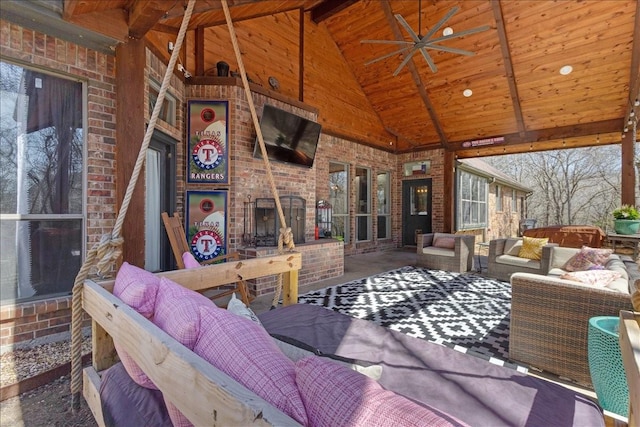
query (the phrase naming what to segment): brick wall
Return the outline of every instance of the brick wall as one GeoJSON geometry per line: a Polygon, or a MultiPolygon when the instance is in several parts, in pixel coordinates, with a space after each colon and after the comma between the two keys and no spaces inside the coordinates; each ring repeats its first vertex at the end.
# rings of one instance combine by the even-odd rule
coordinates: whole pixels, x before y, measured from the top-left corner
{"type": "MultiPolygon", "coordinates": [[[[99,241],[103,234],[111,232],[115,222],[116,212],[115,187],[115,58],[65,41],[0,20],[0,53],[5,61],[10,61],[77,78],[86,82],[88,97],[86,120],[88,124],[86,139],[87,198],[86,237],[85,245],[89,248],[99,241]]],[[[70,312],[70,297],[58,298],[16,305],[5,305],[0,308],[0,332],[2,347],[14,343],[18,343],[69,330],[70,312]]]]}
{"type": "MultiPolygon", "coordinates": [[[[296,249],[303,253],[303,267],[298,278],[302,284],[342,275],[345,255],[387,250],[401,245],[402,181],[402,164],[408,161],[431,160],[431,177],[433,181],[434,231],[442,228],[443,199],[442,194],[442,150],[397,155],[322,133],[314,165],[312,169],[272,162],[271,167],[279,196],[298,196],[306,199],[305,238],[307,245],[297,245],[296,249]],[[351,207],[351,234],[348,245],[335,241],[314,241],[315,201],[329,197],[329,165],[331,161],[349,164],[352,180],[358,167],[370,168],[374,193],[377,172],[391,172],[392,238],[378,240],[374,234],[377,227],[376,202],[373,196],[372,214],[373,240],[355,243],[355,202],[351,207]]],[[[87,118],[87,194],[86,249],[93,247],[103,234],[111,232],[117,215],[115,193],[116,184],[115,179],[115,57],[97,52],[0,20],[0,52],[5,60],[10,60],[73,76],[86,81],[88,93],[87,118]]],[[[180,78],[173,75],[169,90],[183,106],[187,99],[228,100],[230,119],[230,184],[225,186],[187,184],[185,177],[185,109],[178,108],[175,127],[159,121],[156,127],[179,141],[177,148],[177,209],[183,216],[185,190],[229,189],[228,245],[230,250],[241,250],[244,230],[244,203],[250,198],[273,197],[263,161],[252,156],[256,135],[243,88],[238,86],[184,85],[180,78]]],[[[68,331],[69,298],[65,297],[1,308],[0,319],[2,345],[36,339],[49,333],[68,331]]],[[[265,102],[312,120],[317,120],[317,112],[312,108],[304,108],[297,102],[289,103],[254,92],[253,99],[259,114],[265,102]]],[[[146,68],[147,78],[161,82],[166,66],[147,50],[146,68]]],[[[252,291],[259,296],[273,291],[273,278],[254,285],[252,291]]],[[[356,188],[350,185],[351,200],[355,200],[356,188]]],[[[263,252],[268,253],[276,248],[265,248],[263,252]]],[[[146,117],[151,116],[146,102],[146,117]]]]}
{"type": "MultiPolygon", "coordinates": [[[[66,334],[70,331],[71,319],[71,297],[69,296],[12,305],[3,305],[0,309],[0,353],[13,347],[33,340],[46,340],[46,337],[56,334],[66,334]]],[[[83,319],[82,326],[87,327],[91,325],[89,316],[85,313],[83,319]]]]}
{"type": "MultiPolygon", "coordinates": [[[[302,256],[302,267],[298,274],[299,287],[330,278],[342,276],[344,273],[344,246],[342,242],[331,239],[321,239],[308,244],[296,246],[296,252],[300,252],[302,256]]],[[[273,293],[275,291],[277,282],[277,276],[269,276],[249,281],[248,285],[251,294],[258,295],[264,295],[273,293]]],[[[250,258],[271,256],[278,254],[277,247],[259,247],[257,248],[246,248],[239,250],[244,257],[250,258]]]]}
{"type": "Polygon", "coordinates": [[[402,182],[406,180],[431,178],[432,182],[432,232],[444,232],[444,209],[445,203],[451,203],[452,201],[445,199],[444,188],[444,151],[440,149],[417,153],[408,153],[397,156],[396,174],[400,178],[394,181],[395,187],[393,191],[399,201],[394,207],[393,216],[398,221],[397,234],[401,235],[402,201],[402,182]],[[430,173],[425,175],[421,175],[414,177],[403,177],[403,164],[410,162],[424,161],[426,160],[430,161],[430,173]]]}

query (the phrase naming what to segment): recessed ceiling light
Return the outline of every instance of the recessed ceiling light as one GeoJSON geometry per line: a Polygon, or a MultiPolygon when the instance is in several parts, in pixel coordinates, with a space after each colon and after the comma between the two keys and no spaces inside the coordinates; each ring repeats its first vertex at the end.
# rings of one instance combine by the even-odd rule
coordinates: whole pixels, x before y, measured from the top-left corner
{"type": "Polygon", "coordinates": [[[453,34],[453,30],[452,27],[447,27],[443,29],[443,36],[449,36],[453,34]]]}
{"type": "Polygon", "coordinates": [[[560,72],[561,75],[566,75],[570,74],[573,70],[573,67],[569,65],[564,65],[566,66],[561,67],[559,72],[560,72]]]}
{"type": "Polygon", "coordinates": [[[466,89],[463,91],[463,95],[466,97],[468,97],[472,96],[473,93],[471,89],[466,89]]]}

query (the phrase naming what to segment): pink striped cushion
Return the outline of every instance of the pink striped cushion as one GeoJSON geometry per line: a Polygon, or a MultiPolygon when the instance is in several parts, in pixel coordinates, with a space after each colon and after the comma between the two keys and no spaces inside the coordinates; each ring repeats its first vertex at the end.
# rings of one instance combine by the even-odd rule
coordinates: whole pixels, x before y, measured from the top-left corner
{"type": "MultiPolygon", "coordinates": [[[[156,302],[158,286],[160,281],[158,277],[153,274],[142,269],[124,262],[118,271],[114,285],[113,294],[129,306],[146,318],[151,319],[154,313],[156,302]]],[[[119,357],[125,369],[129,375],[135,382],[141,386],[152,389],[158,389],[132,358],[123,350],[121,345],[116,341],[114,341],[114,346],[119,357]]]]}
{"type": "Polygon", "coordinates": [[[200,317],[198,309],[201,306],[206,306],[214,310],[219,310],[212,301],[200,294],[184,287],[162,276],[160,280],[156,304],[156,309],[153,321],[156,325],[182,344],[192,351],[200,330],[200,317]]]}
{"type": "Polygon", "coordinates": [[[185,269],[195,268],[201,266],[200,264],[195,258],[191,252],[184,252],[182,256],[183,262],[185,266],[185,269]]]}
{"type": "Polygon", "coordinates": [[[208,327],[202,328],[194,349],[194,352],[231,377],[303,425],[307,425],[306,412],[296,385],[296,377],[294,363],[283,354],[263,327],[252,321],[223,310],[211,310],[206,307],[200,307],[200,319],[208,327]]]}
{"type": "MultiPolygon", "coordinates": [[[[162,277],[159,284],[155,314],[153,322],[164,331],[186,347],[193,350],[200,331],[201,322],[199,308],[204,307],[212,311],[223,311],[210,300],[197,292],[186,288],[166,278],[162,277]]],[[[188,427],[193,426],[188,420],[169,400],[165,399],[168,412],[174,427],[188,427]]]]}
{"type": "Polygon", "coordinates": [[[148,319],[152,317],[155,310],[157,292],[160,280],[157,276],[143,269],[124,262],[118,271],[114,285],[113,294],[135,310],[143,316],[148,319]]]}
{"type": "Polygon", "coordinates": [[[309,418],[309,425],[314,427],[367,426],[409,427],[414,426],[459,426],[464,424],[447,414],[415,403],[407,398],[384,389],[375,381],[357,372],[335,363],[316,356],[312,356],[296,361],[296,381],[309,418]]]}

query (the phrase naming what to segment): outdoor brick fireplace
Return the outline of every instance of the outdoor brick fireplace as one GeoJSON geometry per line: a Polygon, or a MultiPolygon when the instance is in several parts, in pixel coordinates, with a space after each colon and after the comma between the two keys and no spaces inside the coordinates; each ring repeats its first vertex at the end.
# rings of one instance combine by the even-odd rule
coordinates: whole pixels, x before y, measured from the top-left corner
{"type": "MultiPolygon", "coordinates": [[[[275,199],[271,198],[256,198],[254,207],[246,210],[245,215],[253,215],[253,218],[245,219],[245,224],[254,224],[253,230],[245,230],[245,234],[253,233],[248,243],[258,247],[266,247],[277,246],[279,234],[279,230],[281,226],[279,217],[276,207],[275,199]]],[[[280,198],[280,202],[287,226],[291,228],[295,245],[305,243],[306,200],[298,196],[284,196],[280,198]]]]}

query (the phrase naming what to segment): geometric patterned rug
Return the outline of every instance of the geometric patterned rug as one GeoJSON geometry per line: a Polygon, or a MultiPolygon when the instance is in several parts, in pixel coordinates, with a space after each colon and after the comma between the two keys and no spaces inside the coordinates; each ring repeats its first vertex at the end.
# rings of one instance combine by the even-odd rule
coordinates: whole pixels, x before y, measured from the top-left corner
{"type": "Polygon", "coordinates": [[[511,298],[511,285],[507,283],[473,274],[465,274],[408,266],[391,271],[314,291],[299,296],[299,303],[318,305],[354,317],[371,321],[377,324],[414,337],[428,340],[518,371],[527,373],[527,368],[508,360],[508,345],[511,298]]]}

